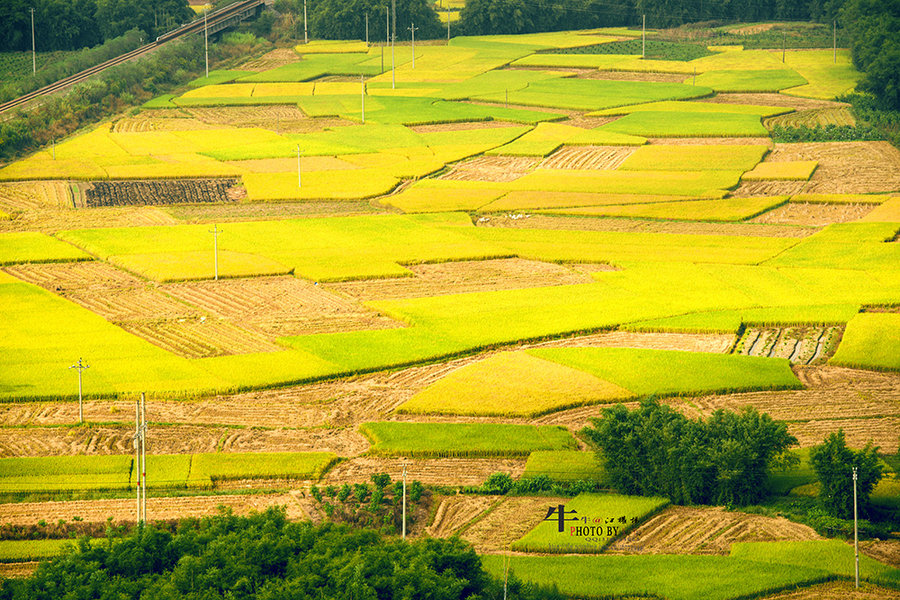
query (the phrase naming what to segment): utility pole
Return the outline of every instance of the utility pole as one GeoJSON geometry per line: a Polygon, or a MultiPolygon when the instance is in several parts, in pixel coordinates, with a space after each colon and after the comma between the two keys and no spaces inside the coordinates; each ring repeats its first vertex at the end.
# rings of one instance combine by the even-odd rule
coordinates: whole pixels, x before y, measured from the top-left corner
{"type": "Polygon", "coordinates": [[[298,183],[298,189],[302,188],[301,171],[301,167],[300,148],[298,143],[296,148],[297,154],[297,161],[298,183]]]}
{"type": "Polygon", "coordinates": [[[386,34],[385,43],[382,49],[382,67],[381,72],[384,73],[384,47],[390,43],[390,12],[389,7],[385,6],[386,14],[386,34]]]}
{"type": "Polygon", "coordinates": [[[140,401],[136,397],[135,410],[135,433],[133,437],[133,441],[135,452],[135,471],[137,476],[136,487],[136,521],[139,526],[141,525],[141,481],[140,458],[140,439],[141,435],[140,420],[140,401]]]}
{"type": "Polygon", "coordinates": [[[786,42],[786,32],[783,32],[783,45],[782,62],[785,63],[786,42]]]}
{"type": "Polygon", "coordinates": [[[858,526],[857,519],[858,521],[857,506],[857,468],[855,465],[852,469],[853,473],[854,493],[854,536],[855,558],[855,583],[857,590],[859,587],[859,561],[858,538],[858,526]]]}
{"type": "Polygon", "coordinates": [[[209,71],[208,48],[208,20],[207,16],[208,12],[208,9],[204,9],[204,34],[205,50],[206,72],[206,77],[209,78],[209,71]]]}
{"type": "Polygon", "coordinates": [[[405,541],[406,535],[406,489],[407,467],[406,462],[404,457],[402,464],[403,495],[402,504],[402,537],[405,541]]]}
{"type": "Polygon", "coordinates": [[[214,225],[214,229],[208,232],[214,235],[214,274],[215,280],[218,280],[218,249],[217,242],[218,236],[221,232],[221,230],[218,230],[217,225],[214,225]]]}
{"type": "Polygon", "coordinates": [[[360,74],[361,90],[361,120],[364,125],[365,123],[365,87],[364,76],[360,74]]]}
{"type": "Polygon", "coordinates": [[[836,64],[836,18],[833,22],[833,63],[836,64]]]}
{"type": "Polygon", "coordinates": [[[451,12],[449,8],[449,0],[448,1],[448,8],[446,12],[447,18],[447,41],[449,47],[450,41],[450,16],[451,12]]]}
{"type": "Polygon", "coordinates": [[[35,46],[36,48],[35,40],[34,17],[34,8],[30,8],[31,18],[32,40],[33,67],[33,73],[36,74],[36,53],[35,46]]]}
{"type": "Polygon", "coordinates": [[[82,358],[79,358],[76,364],[69,367],[71,369],[78,369],[78,386],[79,408],[79,422],[80,424],[84,422],[83,413],[82,375],[83,371],[89,368],[89,365],[83,364],[82,358]]]}
{"type": "Polygon", "coordinates": [[[368,48],[369,44],[369,18],[367,13],[366,12],[365,19],[365,37],[366,45],[368,48]]]}
{"type": "Polygon", "coordinates": [[[646,14],[642,15],[642,59],[646,58],[645,57],[645,32],[646,18],[646,14]]]}
{"type": "Polygon", "coordinates": [[[395,70],[395,49],[394,51],[396,34],[396,0],[392,0],[391,36],[391,49],[392,71],[392,89],[395,89],[396,85],[395,70]]]}
{"type": "Polygon", "coordinates": [[[147,492],[146,469],[146,437],[147,429],[145,408],[146,406],[145,395],[142,391],[140,400],[141,404],[141,471],[142,493],[141,522],[146,522],[146,508],[147,492]]]}
{"type": "Polygon", "coordinates": [[[504,555],[504,600],[507,600],[508,578],[509,566],[510,557],[508,555],[504,555]]]}
{"type": "Polygon", "coordinates": [[[412,68],[415,69],[415,34],[416,28],[413,22],[409,28],[407,29],[411,31],[412,51],[412,68]]]}
{"type": "Polygon", "coordinates": [[[307,4],[306,0],[304,0],[304,43],[308,45],[308,35],[307,14],[307,4]]]}

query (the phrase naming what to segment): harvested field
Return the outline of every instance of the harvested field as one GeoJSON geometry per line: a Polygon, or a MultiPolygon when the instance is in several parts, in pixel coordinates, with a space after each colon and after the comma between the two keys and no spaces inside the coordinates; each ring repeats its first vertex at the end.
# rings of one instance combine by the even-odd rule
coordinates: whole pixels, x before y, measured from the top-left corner
{"type": "Polygon", "coordinates": [[[605,117],[587,116],[587,114],[571,114],[565,119],[556,122],[558,123],[586,129],[594,129],[618,119],[620,117],[605,117]]]}
{"type": "Polygon", "coordinates": [[[847,108],[848,104],[839,102],[798,97],[775,93],[719,93],[712,97],[700,99],[697,101],[727,104],[736,104],[770,106],[792,108],[798,110],[828,108],[847,108]]]}
{"type": "Polygon", "coordinates": [[[415,125],[407,127],[412,131],[418,133],[438,132],[447,131],[462,131],[482,129],[489,129],[507,127],[517,127],[521,125],[512,122],[498,121],[463,121],[451,123],[420,125],[415,125]]]}
{"type": "Polygon", "coordinates": [[[751,356],[773,357],[789,359],[791,363],[804,365],[824,363],[835,351],[842,332],[842,327],[834,327],[750,328],[746,330],[736,347],[736,353],[751,356]]]}
{"type": "Polygon", "coordinates": [[[819,227],[835,223],[843,223],[857,221],[872,211],[877,206],[873,204],[835,204],[813,203],[795,203],[791,202],[777,207],[750,220],[749,222],[786,225],[798,225],[819,227]]]}
{"type": "Polygon", "coordinates": [[[580,72],[576,77],[580,79],[615,80],[681,83],[686,79],[686,74],[674,73],[650,72],[614,71],[586,69],[580,72]]]}
{"type": "Polygon", "coordinates": [[[886,142],[834,142],[777,144],[766,160],[772,162],[814,160],[818,161],[818,167],[803,190],[807,193],[855,193],[888,192],[900,189],[900,151],[886,142]]]}
{"type": "Polygon", "coordinates": [[[154,321],[143,320],[118,323],[124,329],[171,353],[188,358],[203,358],[217,356],[263,352],[276,352],[284,349],[256,333],[225,320],[201,318],[154,321]]]}
{"type": "Polygon", "coordinates": [[[764,600],[900,600],[900,590],[895,590],[862,582],[860,589],[856,589],[853,581],[842,580],[823,584],[811,586],[792,591],[787,591],[764,597],[764,600]]]}
{"type": "Polygon", "coordinates": [[[812,528],[784,519],[727,511],[720,507],[695,507],[671,506],[657,514],[622,538],[613,542],[605,551],[611,554],[711,554],[728,555],[732,543],[741,542],[776,541],[802,541],[823,539],[812,528]]]}
{"type": "Polygon", "coordinates": [[[85,229],[103,227],[133,227],[177,224],[177,221],[158,207],[146,206],[148,207],[112,207],[87,210],[55,209],[35,209],[20,213],[12,221],[0,221],[0,231],[6,232],[15,231],[37,231],[51,234],[63,229],[85,229]]]}
{"type": "Polygon", "coordinates": [[[895,417],[823,420],[812,420],[800,423],[789,423],[788,431],[797,438],[801,447],[806,447],[821,444],[827,435],[843,429],[848,447],[861,448],[870,442],[879,447],[881,452],[888,453],[896,453],[898,449],[898,431],[900,431],[900,416],[895,417]]]}
{"type": "Polygon", "coordinates": [[[383,207],[377,207],[367,201],[316,201],[312,202],[259,203],[255,204],[236,203],[211,205],[178,205],[165,209],[171,214],[187,223],[243,221],[252,220],[265,220],[282,218],[336,216],[397,212],[383,207]]]}
{"type": "Polygon", "coordinates": [[[493,216],[478,222],[478,226],[593,231],[634,232],[684,234],[778,237],[806,237],[814,233],[819,229],[790,226],[750,223],[665,222],[650,220],[554,216],[540,215],[530,215],[525,218],[512,218],[508,216],[493,216]]]}
{"type": "Polygon", "coordinates": [[[896,568],[900,568],[900,540],[894,539],[892,540],[868,540],[860,542],[860,548],[862,552],[868,556],[896,568]]]}
{"type": "Polygon", "coordinates": [[[494,156],[480,156],[454,164],[450,167],[449,171],[440,175],[437,179],[475,181],[506,182],[516,180],[531,171],[537,164],[537,159],[528,157],[494,156]]]}
{"type": "Polygon", "coordinates": [[[113,206],[130,206],[163,205],[186,203],[204,203],[227,202],[236,200],[238,195],[233,189],[238,186],[238,179],[190,179],[180,180],[168,179],[166,180],[132,181],[98,181],[81,186],[80,200],[84,207],[89,208],[113,206]]]}
{"type": "Polygon", "coordinates": [[[589,283],[592,279],[565,266],[555,264],[515,258],[478,261],[469,261],[414,265],[409,267],[417,277],[345,282],[325,285],[325,287],[360,301],[433,296],[469,292],[589,283]]]}
{"type": "Polygon", "coordinates": [[[834,108],[804,109],[791,113],[770,118],[764,120],[764,126],[771,130],[774,126],[788,127],[823,127],[827,125],[844,126],[855,126],[856,121],[849,109],[844,107],[834,108]]]}
{"type": "Polygon", "coordinates": [[[303,280],[288,276],[208,281],[168,285],[161,288],[167,293],[185,302],[199,307],[213,315],[249,326],[273,338],[285,336],[325,333],[354,330],[393,328],[401,325],[397,322],[368,309],[358,303],[303,280]]]}
{"type": "Polygon", "coordinates": [[[317,132],[329,128],[352,125],[352,122],[337,118],[309,118],[295,105],[266,105],[264,106],[230,106],[202,108],[200,107],[188,109],[187,112],[200,122],[214,126],[249,127],[259,127],[273,130],[277,133],[308,133],[317,132]]]}
{"type": "Polygon", "coordinates": [[[636,149],[632,147],[610,146],[564,146],[545,158],[538,166],[542,168],[559,169],[575,169],[612,170],[618,168],[636,149]]]}
{"type": "Polygon", "coordinates": [[[0,580],[7,578],[21,578],[30,577],[36,570],[40,562],[19,562],[17,563],[0,563],[0,580]]]}
{"type": "Polygon", "coordinates": [[[495,504],[502,501],[503,496],[493,496],[471,495],[460,495],[443,497],[434,516],[433,522],[425,529],[425,533],[432,537],[439,538],[451,537],[461,528],[495,504]]]}
{"type": "Polygon", "coordinates": [[[301,59],[298,55],[292,48],[280,48],[271,51],[257,58],[248,61],[237,67],[242,70],[261,72],[265,71],[296,62],[301,59]]]}
{"type": "Polygon", "coordinates": [[[771,139],[766,137],[728,137],[724,138],[714,137],[694,137],[692,138],[648,138],[648,143],[658,145],[767,145],[771,145],[771,139]]]}
{"type": "MultiPolygon", "coordinates": [[[[259,429],[189,425],[156,425],[148,414],[149,429],[147,451],[151,454],[180,454],[226,452],[285,452],[326,451],[344,455],[358,454],[368,449],[369,444],[362,436],[351,430],[318,428],[302,429],[259,429]]],[[[133,452],[132,439],[135,427],[127,421],[133,418],[133,402],[130,412],[124,411],[117,415],[126,422],[119,426],[105,425],[69,428],[51,427],[0,428],[0,455],[7,457],[20,456],[45,456],[129,454],[133,452]]]]}
{"type": "MultiPolygon", "coordinates": [[[[156,498],[147,497],[147,516],[151,523],[158,515],[167,520],[207,516],[218,514],[220,505],[231,508],[236,515],[246,515],[254,511],[262,511],[271,506],[286,506],[288,518],[302,519],[306,516],[294,495],[290,493],[280,494],[192,496],[188,497],[156,498]]],[[[18,503],[0,505],[0,521],[16,525],[27,525],[34,524],[43,519],[50,523],[61,519],[70,521],[77,516],[87,523],[103,523],[110,517],[117,522],[133,523],[135,506],[134,499],[117,499],[113,500],[92,500],[64,502],[18,503]]]]}
{"type": "Polygon", "coordinates": [[[128,273],[103,262],[91,261],[89,262],[33,264],[14,265],[3,268],[6,272],[27,282],[57,293],[64,294],[68,292],[96,292],[141,287],[146,285],[143,281],[128,273]]]}
{"type": "Polygon", "coordinates": [[[8,182],[0,183],[0,208],[10,211],[26,211],[44,208],[58,209],[63,208],[74,208],[72,194],[68,182],[60,181],[36,181],[34,182],[8,182]]]}
{"type": "Polygon", "coordinates": [[[792,196],[800,193],[804,191],[809,182],[807,181],[741,181],[737,187],[729,193],[729,197],[739,198],[771,196],[792,196]]]}
{"type": "MultiPolygon", "coordinates": [[[[416,459],[407,461],[407,478],[413,480],[418,480],[425,484],[437,485],[464,486],[480,485],[492,474],[498,472],[508,473],[514,478],[518,478],[524,471],[526,459],[416,459]]],[[[384,472],[389,474],[393,480],[402,478],[403,458],[380,458],[361,456],[339,463],[322,477],[322,485],[350,483],[368,483],[372,474],[384,472]]]]}
{"type": "Polygon", "coordinates": [[[213,129],[215,126],[197,119],[188,117],[184,114],[177,114],[165,116],[159,114],[159,110],[145,112],[133,117],[124,117],[116,121],[112,126],[111,131],[115,133],[138,133],[156,131],[181,131],[213,129]]]}
{"type": "Polygon", "coordinates": [[[482,553],[489,552],[508,551],[511,544],[539,524],[546,516],[548,507],[566,503],[570,499],[549,497],[505,497],[492,511],[466,529],[460,538],[473,544],[477,552],[482,553]]]}
{"type": "Polygon", "coordinates": [[[640,333],[624,331],[611,331],[597,334],[541,343],[533,346],[542,348],[557,347],[619,347],[713,353],[725,353],[730,349],[734,341],[734,336],[730,334],[657,333],[640,333]]]}
{"type": "Polygon", "coordinates": [[[142,323],[146,321],[178,320],[197,319],[202,318],[202,314],[194,308],[167,297],[152,287],[144,286],[124,289],[105,290],[101,293],[89,291],[60,292],[62,296],[101,316],[110,321],[121,323],[124,327],[126,322],[137,321],[142,323]]]}

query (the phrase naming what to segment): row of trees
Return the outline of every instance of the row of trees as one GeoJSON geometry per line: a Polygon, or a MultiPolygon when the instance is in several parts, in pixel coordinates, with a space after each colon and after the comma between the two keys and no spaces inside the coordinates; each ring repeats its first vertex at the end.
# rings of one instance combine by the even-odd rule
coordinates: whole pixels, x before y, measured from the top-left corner
{"type": "Polygon", "coordinates": [[[34,8],[35,45],[37,51],[76,50],[94,46],[136,28],[142,31],[147,41],[192,18],[194,14],[186,0],[4,0],[0,5],[0,51],[29,51],[32,47],[31,24],[31,9],[34,8]]]}
{"type": "MultiPolygon", "coordinates": [[[[144,600],[219,600],[307,598],[321,600],[377,600],[381,598],[429,598],[435,600],[480,600],[504,597],[503,583],[488,576],[473,548],[456,538],[449,540],[426,539],[412,543],[384,537],[371,530],[353,530],[345,526],[327,524],[317,527],[308,522],[288,522],[283,509],[271,509],[244,519],[226,514],[196,522],[186,522],[175,534],[149,526],[135,529],[128,537],[93,546],[82,540],[76,552],[41,566],[31,579],[2,581],[0,600],[54,600],[60,598],[140,598],[144,600]]],[[[524,584],[512,579],[507,598],[511,600],[563,600],[559,593],[524,584]]]]}

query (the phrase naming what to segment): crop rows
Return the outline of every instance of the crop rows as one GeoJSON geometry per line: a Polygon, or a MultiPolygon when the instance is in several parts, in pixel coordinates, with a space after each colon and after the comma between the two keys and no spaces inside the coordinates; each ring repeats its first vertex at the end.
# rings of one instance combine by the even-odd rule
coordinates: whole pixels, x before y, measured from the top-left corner
{"type": "Polygon", "coordinates": [[[830,327],[766,329],[748,328],[736,347],[736,352],[741,355],[786,358],[795,364],[817,364],[825,361],[833,354],[842,333],[842,328],[837,326],[830,327]]]}
{"type": "Polygon", "coordinates": [[[855,126],[856,121],[849,109],[845,108],[822,108],[803,110],[766,119],[765,123],[766,127],[771,128],[775,126],[788,127],[822,127],[827,125],[844,126],[855,126]]]}
{"type": "Polygon", "coordinates": [[[448,172],[441,175],[438,179],[451,180],[504,182],[514,181],[532,170],[537,163],[537,159],[525,157],[494,156],[488,157],[483,156],[464,161],[453,165],[448,172]]]}
{"type": "Polygon", "coordinates": [[[0,183],[0,206],[12,210],[33,210],[43,208],[67,208],[72,207],[73,198],[68,183],[60,181],[36,181],[32,182],[8,182],[0,183]]]}
{"type": "Polygon", "coordinates": [[[577,169],[612,170],[618,167],[634,152],[634,148],[617,146],[564,146],[549,156],[540,163],[540,167],[554,169],[577,169]]]}
{"type": "Polygon", "coordinates": [[[161,205],[186,203],[226,202],[231,200],[228,190],[238,184],[236,180],[214,179],[186,180],[113,181],[96,181],[84,191],[85,203],[87,207],[145,205],[161,205]]]}
{"type": "Polygon", "coordinates": [[[224,320],[200,318],[156,321],[133,321],[122,323],[122,328],[171,353],[188,358],[200,358],[216,356],[262,352],[274,352],[281,348],[248,330],[224,320]]]}

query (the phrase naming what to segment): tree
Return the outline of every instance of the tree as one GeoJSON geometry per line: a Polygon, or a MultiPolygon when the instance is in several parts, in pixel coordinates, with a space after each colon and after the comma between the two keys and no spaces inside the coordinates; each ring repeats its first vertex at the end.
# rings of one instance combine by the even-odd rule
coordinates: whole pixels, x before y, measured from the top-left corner
{"type": "Polygon", "coordinates": [[[855,451],[847,447],[843,430],[826,437],[823,444],[815,447],[811,450],[810,459],[820,483],[819,497],[827,511],[833,516],[848,519],[853,517],[853,483],[852,472],[854,465],[857,469],[857,502],[861,513],[865,514],[868,507],[869,495],[882,476],[882,470],[877,454],[878,448],[869,443],[865,448],[855,451]]]}
{"type": "MultiPolygon", "coordinates": [[[[319,0],[309,9],[309,25],[310,35],[322,39],[353,39],[364,40],[366,35],[366,14],[369,21],[369,40],[374,43],[386,40],[386,10],[392,7],[391,0],[319,0]]],[[[415,23],[417,39],[432,39],[444,36],[445,31],[431,3],[424,0],[396,0],[396,37],[397,41],[410,39],[411,35],[407,28],[415,23]]],[[[302,8],[299,23],[302,38],[302,8]]]]}

